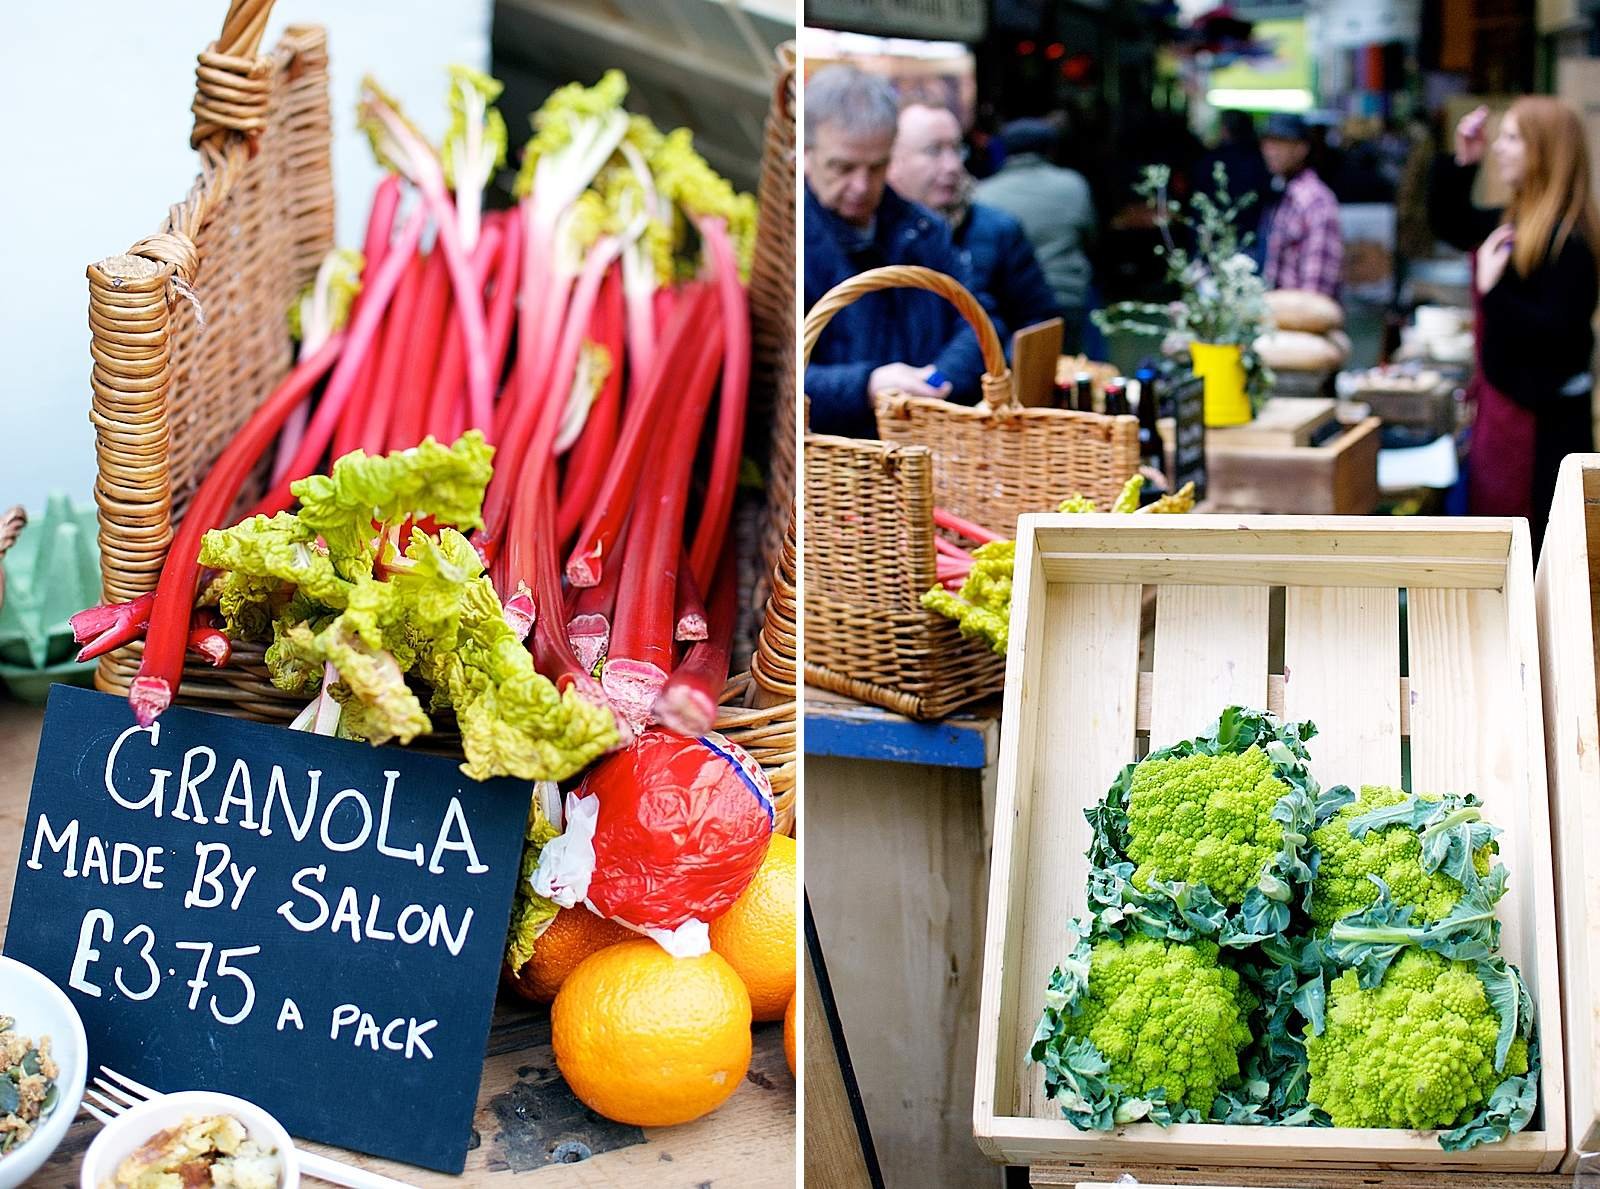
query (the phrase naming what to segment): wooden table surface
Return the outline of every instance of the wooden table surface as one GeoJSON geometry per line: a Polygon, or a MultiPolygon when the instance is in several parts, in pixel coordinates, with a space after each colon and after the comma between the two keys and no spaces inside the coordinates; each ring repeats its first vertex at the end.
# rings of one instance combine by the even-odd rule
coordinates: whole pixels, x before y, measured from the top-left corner
{"type": "MultiPolygon", "coordinates": [[[[793,1186],[796,1154],[796,1092],[783,1052],[781,1023],[756,1025],[754,1052],[745,1082],[721,1108],[699,1121],[674,1128],[648,1130],[612,1123],[584,1108],[564,1085],[551,1052],[548,1012],[502,993],[491,1027],[472,1140],[464,1175],[459,1178],[312,1144],[305,1147],[417,1186],[503,1183],[516,1174],[538,1174],[536,1185],[668,1189],[793,1186]]],[[[9,909],[43,711],[0,699],[0,933],[9,909]]],[[[29,1184],[47,1188],[77,1185],[81,1157],[100,1125],[81,1114],[51,1159],[29,1184]]]]}

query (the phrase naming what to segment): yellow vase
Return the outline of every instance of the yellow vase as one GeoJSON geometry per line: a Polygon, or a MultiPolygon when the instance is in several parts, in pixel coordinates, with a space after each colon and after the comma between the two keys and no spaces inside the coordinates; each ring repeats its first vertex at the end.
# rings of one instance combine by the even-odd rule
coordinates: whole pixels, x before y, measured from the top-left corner
{"type": "Polygon", "coordinates": [[[1246,375],[1242,360],[1243,348],[1236,344],[1214,344],[1191,342],[1190,350],[1194,373],[1204,379],[1204,418],[1207,428],[1221,428],[1244,424],[1253,419],[1253,411],[1246,390],[1246,375]]]}

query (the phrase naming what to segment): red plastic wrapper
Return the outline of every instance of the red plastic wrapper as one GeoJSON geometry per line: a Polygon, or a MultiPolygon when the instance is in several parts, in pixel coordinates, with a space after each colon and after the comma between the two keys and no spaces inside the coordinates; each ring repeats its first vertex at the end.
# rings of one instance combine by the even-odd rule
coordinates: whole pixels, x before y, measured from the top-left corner
{"type": "Polygon", "coordinates": [[[775,821],[770,790],[765,774],[746,752],[717,735],[691,739],[659,729],[646,729],[631,745],[600,762],[567,799],[566,832],[544,848],[534,880],[535,889],[560,903],[582,899],[594,912],[652,936],[672,951],[687,954],[708,949],[704,925],[727,910],[753,878],[765,856],[775,821]]]}

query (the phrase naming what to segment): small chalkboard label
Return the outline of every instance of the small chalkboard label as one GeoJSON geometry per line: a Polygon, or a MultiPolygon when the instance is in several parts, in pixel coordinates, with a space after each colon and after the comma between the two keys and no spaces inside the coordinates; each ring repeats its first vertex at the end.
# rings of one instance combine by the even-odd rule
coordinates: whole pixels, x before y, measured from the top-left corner
{"type": "Polygon", "coordinates": [[[91,1066],[105,1065],[161,1090],[215,1089],[252,1099],[298,1136],[451,1173],[464,1167],[529,804],[526,781],[471,782],[447,758],[323,737],[181,708],[169,709],[150,729],[138,728],[122,698],[57,685],[49,699],[3,951],[43,972],[67,992],[85,1020],[91,1066]]]}
{"type": "Polygon", "coordinates": [[[1207,480],[1204,409],[1204,382],[1202,377],[1191,375],[1175,383],[1173,393],[1175,447],[1173,466],[1174,490],[1179,490],[1188,482],[1194,482],[1196,503],[1206,499],[1207,480]]]}

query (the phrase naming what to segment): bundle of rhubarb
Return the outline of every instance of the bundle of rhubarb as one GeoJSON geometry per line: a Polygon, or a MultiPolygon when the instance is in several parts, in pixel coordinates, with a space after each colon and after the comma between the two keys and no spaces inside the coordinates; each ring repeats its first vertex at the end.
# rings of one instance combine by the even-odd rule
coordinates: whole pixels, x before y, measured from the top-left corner
{"type": "Polygon", "coordinates": [[[374,741],[407,740],[434,729],[431,715],[454,714],[471,776],[563,780],[655,723],[688,736],[709,731],[727,678],[738,602],[729,526],[742,455],[751,341],[744,284],[752,252],[756,209],[698,156],[686,129],[665,134],[622,108],[628,85],[620,73],[558,89],[534,116],[509,210],[486,211],[485,190],[507,160],[498,81],[459,66],[450,71],[450,126],[441,146],[432,145],[373,80],[364,81],[358,116],[387,175],[374,194],[362,251],[333,251],[288,313],[300,360],[221,452],[191,498],[153,593],[128,603],[88,609],[73,621],[86,660],[143,638],[143,659],[129,698],[139,722],[149,724],[177,697],[187,649],[223,666],[239,640],[263,645],[274,684],[310,700],[296,727],[374,741]],[[240,516],[247,485],[265,471],[268,490],[240,516]]]}
{"type": "MultiPolygon", "coordinates": [[[[935,534],[938,584],[924,593],[920,600],[923,607],[957,621],[964,637],[985,640],[996,654],[1005,656],[1009,642],[1009,617],[1016,543],[938,507],[934,513],[935,525],[950,536],[935,534]],[[952,535],[979,543],[970,552],[955,543],[952,535]]],[[[1194,506],[1194,486],[1191,482],[1178,491],[1141,507],[1139,501],[1144,479],[1139,474],[1129,478],[1109,512],[1136,514],[1172,514],[1189,512],[1194,506]]],[[[1092,500],[1074,494],[1058,506],[1059,513],[1092,513],[1098,509],[1092,500]]]]}

